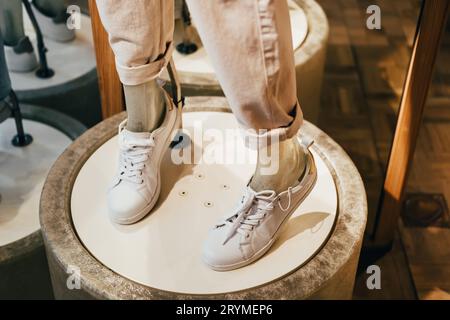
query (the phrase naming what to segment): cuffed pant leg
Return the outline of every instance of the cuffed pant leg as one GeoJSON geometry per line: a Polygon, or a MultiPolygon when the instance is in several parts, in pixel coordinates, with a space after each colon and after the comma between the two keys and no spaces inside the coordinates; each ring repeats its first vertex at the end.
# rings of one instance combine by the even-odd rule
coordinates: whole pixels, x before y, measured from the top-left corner
{"type": "Polygon", "coordinates": [[[251,147],[261,138],[274,137],[280,140],[290,138],[296,134],[303,120],[302,113],[296,97],[296,88],[295,69],[289,13],[287,1],[283,0],[188,0],[188,5],[206,50],[216,71],[218,79],[238,121],[243,128],[251,129],[248,135],[251,147]],[[263,133],[258,132],[263,129],[263,133]]]}
{"type": "Polygon", "coordinates": [[[97,5],[102,22],[109,36],[110,43],[115,55],[117,72],[122,83],[126,85],[138,85],[154,79],[158,76],[169,61],[173,50],[174,7],[173,0],[96,0],[97,5]]]}

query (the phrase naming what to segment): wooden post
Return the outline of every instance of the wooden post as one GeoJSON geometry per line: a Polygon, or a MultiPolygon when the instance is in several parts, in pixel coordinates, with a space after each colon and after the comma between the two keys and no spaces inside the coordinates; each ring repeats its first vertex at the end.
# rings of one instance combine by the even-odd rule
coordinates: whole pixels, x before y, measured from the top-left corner
{"type": "Polygon", "coordinates": [[[432,79],[433,70],[437,54],[439,50],[441,37],[444,31],[450,0],[424,0],[424,2],[413,50],[400,105],[399,115],[388,165],[380,207],[372,245],[379,246],[391,246],[394,234],[402,208],[403,199],[408,175],[414,153],[430,83],[432,79]]]}
{"type": "Polygon", "coordinates": [[[99,88],[101,97],[102,111],[102,115],[104,119],[112,116],[124,110],[125,108],[122,85],[116,71],[114,54],[109,44],[108,36],[101,22],[95,0],[89,0],[89,7],[91,19],[93,36],[96,54],[97,70],[99,81],[99,88]]]}

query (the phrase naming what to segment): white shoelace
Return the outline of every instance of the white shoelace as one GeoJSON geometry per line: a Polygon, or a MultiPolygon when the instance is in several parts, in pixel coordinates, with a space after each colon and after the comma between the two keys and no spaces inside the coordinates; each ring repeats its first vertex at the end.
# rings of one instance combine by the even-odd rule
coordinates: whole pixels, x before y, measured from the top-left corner
{"type": "Polygon", "coordinates": [[[287,211],[291,205],[291,198],[292,190],[291,186],[288,190],[281,193],[277,196],[275,191],[271,190],[265,190],[255,193],[249,191],[249,195],[237,210],[237,212],[225,220],[225,223],[219,226],[227,225],[226,224],[230,225],[230,229],[223,243],[224,246],[232,237],[236,232],[246,237],[248,237],[250,231],[251,231],[264,219],[267,214],[266,210],[273,210],[275,201],[280,199],[281,195],[288,193],[288,204],[286,208],[283,208],[279,200],[278,205],[282,211],[287,211]]]}
{"type": "Polygon", "coordinates": [[[141,184],[145,181],[142,176],[142,172],[145,167],[145,163],[151,155],[155,143],[152,137],[148,138],[134,138],[128,141],[126,140],[122,142],[120,146],[119,169],[118,179],[121,180],[137,184],[141,184]]]}

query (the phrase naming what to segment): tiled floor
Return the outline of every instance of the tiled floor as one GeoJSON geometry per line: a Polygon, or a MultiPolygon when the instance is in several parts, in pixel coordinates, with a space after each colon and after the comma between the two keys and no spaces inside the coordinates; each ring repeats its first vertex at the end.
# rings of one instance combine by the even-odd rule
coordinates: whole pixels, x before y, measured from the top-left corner
{"type": "MultiPolygon", "coordinates": [[[[415,32],[421,2],[417,0],[318,0],[329,18],[330,35],[319,126],[344,147],[358,167],[365,183],[369,204],[369,217],[367,229],[369,235],[373,230],[375,213],[383,180],[383,174],[388,158],[396,122],[396,116],[415,32]],[[370,30],[366,28],[366,8],[374,3],[381,8],[382,30],[370,30]]],[[[402,225],[390,253],[380,257],[364,254],[355,290],[355,298],[403,298],[407,299],[422,298],[447,298],[450,291],[450,254],[443,243],[450,242],[450,229],[436,228],[409,228],[402,225]],[[383,272],[383,290],[368,290],[365,284],[367,277],[363,263],[380,265],[383,272]]],[[[450,36],[447,30],[439,56],[415,156],[414,162],[408,185],[408,192],[422,192],[443,194],[448,204],[450,200],[450,36]]]]}

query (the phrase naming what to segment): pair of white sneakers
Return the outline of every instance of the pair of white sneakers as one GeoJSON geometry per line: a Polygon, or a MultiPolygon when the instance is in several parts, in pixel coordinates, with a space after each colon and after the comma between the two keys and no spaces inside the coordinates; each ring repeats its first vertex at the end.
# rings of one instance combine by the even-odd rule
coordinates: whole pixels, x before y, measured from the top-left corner
{"type": "MultiPolygon", "coordinates": [[[[312,154],[308,150],[312,142],[302,141],[302,145],[307,155],[307,161],[305,172],[295,185],[278,194],[271,190],[256,192],[247,186],[246,191],[234,212],[214,226],[210,231],[203,247],[203,260],[212,270],[223,271],[232,270],[249,264],[257,260],[268,251],[295,210],[307,196],[315,184],[317,176],[316,168],[312,154]]],[[[172,137],[181,124],[181,109],[175,106],[166,93],[166,112],[164,120],[160,127],[151,133],[134,133],[127,130],[125,120],[119,127],[119,168],[113,185],[108,192],[108,205],[111,219],[115,222],[121,224],[131,224],[137,222],[148,214],[156,203],[161,189],[160,172],[160,165],[164,154],[170,144],[172,137]]]]}

